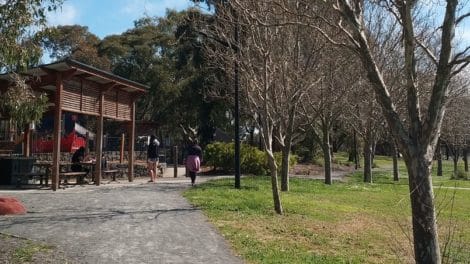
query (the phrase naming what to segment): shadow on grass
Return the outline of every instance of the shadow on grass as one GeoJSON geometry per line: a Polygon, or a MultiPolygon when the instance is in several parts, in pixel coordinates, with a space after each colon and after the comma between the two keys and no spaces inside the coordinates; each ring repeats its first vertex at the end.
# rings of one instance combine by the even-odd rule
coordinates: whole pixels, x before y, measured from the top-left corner
{"type": "MultiPolygon", "coordinates": [[[[215,179],[200,184],[195,186],[194,188],[203,189],[232,189],[237,190],[237,188],[235,188],[235,184],[233,179],[215,179]]],[[[248,185],[244,184],[242,179],[241,185],[239,190],[260,190],[259,186],[253,185],[248,185]]]]}

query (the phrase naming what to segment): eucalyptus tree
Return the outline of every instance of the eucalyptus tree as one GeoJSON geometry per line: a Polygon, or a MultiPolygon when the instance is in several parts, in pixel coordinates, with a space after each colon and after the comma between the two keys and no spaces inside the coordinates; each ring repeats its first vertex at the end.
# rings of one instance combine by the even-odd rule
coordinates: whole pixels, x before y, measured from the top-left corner
{"type": "Polygon", "coordinates": [[[41,43],[44,50],[48,52],[50,58],[54,60],[60,60],[66,58],[72,58],[76,60],[93,66],[103,70],[110,70],[110,63],[108,59],[98,54],[98,48],[101,41],[97,36],[90,32],[89,33],[88,27],[79,25],[66,25],[62,26],[59,26],[47,28],[38,34],[41,43]]]}
{"type": "Polygon", "coordinates": [[[137,118],[147,120],[151,120],[157,123],[159,128],[168,132],[179,131],[180,124],[198,128],[203,143],[207,143],[212,137],[217,122],[225,122],[224,118],[226,107],[225,105],[206,96],[206,86],[213,73],[208,70],[203,54],[203,48],[205,44],[193,28],[194,20],[203,19],[205,15],[192,9],[180,12],[168,11],[165,17],[157,18],[145,17],[135,22],[135,26],[122,34],[105,37],[99,47],[100,53],[106,55],[111,62],[114,73],[136,81],[149,84],[150,88],[148,96],[139,101],[137,118]]]}
{"type": "MultiPolygon", "coordinates": [[[[38,41],[34,37],[35,31],[41,29],[46,26],[46,14],[55,10],[62,4],[63,0],[33,0],[17,1],[8,0],[0,2],[0,72],[13,71],[21,71],[31,64],[35,64],[39,61],[41,54],[41,49],[38,41]]],[[[13,75],[13,79],[9,81],[9,88],[1,94],[0,103],[0,116],[9,116],[15,122],[19,130],[23,130],[26,124],[40,120],[44,111],[47,109],[47,97],[43,94],[37,94],[32,91],[21,75],[13,75]]]]}
{"type": "Polygon", "coordinates": [[[464,47],[461,51],[455,50],[456,45],[453,41],[456,29],[469,15],[462,7],[462,1],[454,0],[447,0],[445,6],[429,1],[402,1],[376,0],[372,1],[354,0],[336,0],[323,2],[337,12],[338,19],[324,18],[347,36],[349,41],[337,41],[323,30],[319,29],[331,42],[354,51],[361,60],[386,120],[404,158],[408,171],[412,216],[415,259],[417,263],[441,263],[441,258],[437,228],[435,207],[431,176],[432,159],[440,132],[446,104],[450,80],[459,72],[470,63],[469,54],[470,49],[464,47]],[[376,6],[390,13],[389,20],[398,22],[402,33],[401,50],[404,80],[400,87],[406,94],[406,123],[400,116],[390,95],[389,86],[384,77],[384,73],[378,66],[378,60],[372,49],[370,25],[364,18],[370,6],[376,6]],[[424,53],[426,62],[432,66],[433,78],[429,84],[430,88],[420,82],[417,73],[421,64],[415,56],[419,53],[424,53]],[[430,39],[435,40],[437,35],[437,45],[430,45],[430,39]],[[434,17],[441,17],[440,22],[435,22],[434,17]],[[428,93],[423,93],[427,89],[428,93]]]}
{"type": "Polygon", "coordinates": [[[35,30],[45,27],[47,22],[46,18],[47,12],[55,11],[62,4],[63,0],[31,0],[19,1],[8,0],[0,2],[0,71],[14,70],[24,68],[31,64],[37,63],[41,55],[41,51],[39,43],[34,38],[35,30]]]}

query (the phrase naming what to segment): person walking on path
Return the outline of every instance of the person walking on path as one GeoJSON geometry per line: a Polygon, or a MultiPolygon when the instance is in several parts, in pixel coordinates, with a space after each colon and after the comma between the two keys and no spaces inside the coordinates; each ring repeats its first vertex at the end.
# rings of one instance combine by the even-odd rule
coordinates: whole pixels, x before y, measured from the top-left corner
{"type": "Polygon", "coordinates": [[[199,173],[200,168],[200,164],[202,160],[202,150],[198,143],[197,139],[193,140],[195,141],[192,141],[187,149],[186,165],[189,175],[191,179],[191,185],[193,186],[195,185],[196,175],[198,171],[199,173]]]}
{"type": "Polygon", "coordinates": [[[155,182],[156,180],[158,164],[159,160],[158,159],[158,149],[159,143],[155,136],[156,135],[151,135],[150,140],[147,151],[147,164],[148,174],[150,178],[149,182],[155,182]]]}

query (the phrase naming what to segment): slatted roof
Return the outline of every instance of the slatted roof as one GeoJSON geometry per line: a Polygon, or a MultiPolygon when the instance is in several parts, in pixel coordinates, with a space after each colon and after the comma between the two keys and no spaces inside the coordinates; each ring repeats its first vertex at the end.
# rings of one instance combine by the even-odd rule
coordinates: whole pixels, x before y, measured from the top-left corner
{"type": "MultiPolygon", "coordinates": [[[[119,89],[131,93],[146,93],[149,88],[149,86],[138,83],[97,68],[80,62],[69,58],[63,60],[31,68],[24,72],[20,73],[22,75],[34,79],[36,88],[40,88],[51,91],[56,89],[55,83],[50,78],[51,72],[60,72],[68,75],[68,77],[80,77],[80,78],[95,82],[102,85],[113,85],[113,89],[119,89]]],[[[10,79],[10,73],[0,75],[0,80],[3,80],[3,83],[7,83],[10,79]]]]}

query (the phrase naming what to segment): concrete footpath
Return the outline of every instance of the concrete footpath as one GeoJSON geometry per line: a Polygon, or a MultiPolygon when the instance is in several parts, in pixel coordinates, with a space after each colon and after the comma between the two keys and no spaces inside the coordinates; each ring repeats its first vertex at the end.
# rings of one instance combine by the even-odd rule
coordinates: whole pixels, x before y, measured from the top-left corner
{"type": "MultiPolygon", "coordinates": [[[[181,177],[175,178],[158,178],[157,183],[147,183],[147,178],[138,179],[132,183],[125,182],[105,184],[101,186],[86,185],[62,189],[55,192],[48,190],[0,190],[0,196],[12,196],[21,200],[28,209],[28,214],[19,216],[0,216],[0,232],[44,242],[56,246],[77,263],[234,263],[242,263],[241,259],[235,256],[226,242],[199,210],[193,207],[182,197],[181,192],[190,187],[189,178],[181,177]]],[[[198,177],[199,182],[204,181],[203,177],[198,177]]]]}

